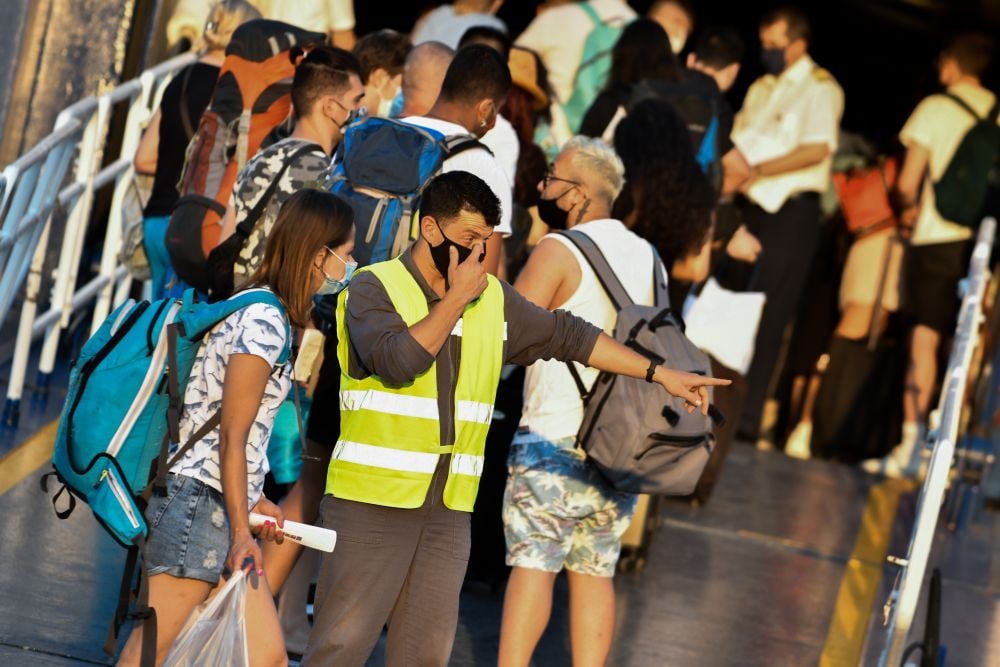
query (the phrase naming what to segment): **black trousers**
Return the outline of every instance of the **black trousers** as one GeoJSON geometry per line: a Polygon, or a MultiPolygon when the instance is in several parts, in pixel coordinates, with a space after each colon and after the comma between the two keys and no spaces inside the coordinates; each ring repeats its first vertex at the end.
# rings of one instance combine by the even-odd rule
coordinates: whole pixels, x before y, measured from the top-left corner
{"type": "Polygon", "coordinates": [[[747,227],[760,241],[763,248],[758,269],[749,289],[753,291],[763,291],[767,297],[756,340],[754,357],[746,378],[747,386],[739,432],[742,438],[756,440],[764,407],[780,355],[784,331],[796,312],[813,258],[819,231],[820,202],[818,193],[803,193],[789,199],[776,213],[769,213],[756,206],[751,206],[746,215],[747,227]]]}

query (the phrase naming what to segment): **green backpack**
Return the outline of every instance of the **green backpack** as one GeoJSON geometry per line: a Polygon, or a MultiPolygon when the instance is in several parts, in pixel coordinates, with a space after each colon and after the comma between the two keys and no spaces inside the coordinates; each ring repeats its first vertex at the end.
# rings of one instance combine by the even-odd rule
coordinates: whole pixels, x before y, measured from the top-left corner
{"type": "Polygon", "coordinates": [[[1000,128],[997,124],[1000,101],[996,102],[989,113],[983,119],[961,98],[951,93],[944,94],[975,118],[975,123],[962,139],[943,175],[934,185],[935,202],[938,211],[945,219],[975,229],[984,215],[997,213],[997,208],[1000,204],[1000,128]]]}
{"type": "Polygon", "coordinates": [[[625,21],[621,19],[611,19],[607,22],[603,21],[588,1],[579,4],[593,23],[593,27],[586,38],[580,64],[575,75],[572,95],[563,107],[569,126],[574,133],[578,131],[584,117],[599,92],[604,86],[611,67],[611,53],[625,26],[625,21]]]}

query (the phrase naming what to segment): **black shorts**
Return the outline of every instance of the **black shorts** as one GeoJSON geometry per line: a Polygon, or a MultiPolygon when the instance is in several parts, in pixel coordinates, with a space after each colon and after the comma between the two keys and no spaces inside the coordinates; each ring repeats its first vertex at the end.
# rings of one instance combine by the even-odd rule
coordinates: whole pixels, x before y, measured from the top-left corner
{"type": "Polygon", "coordinates": [[[332,449],[339,437],[340,425],[339,393],[340,389],[340,368],[337,353],[337,338],[334,331],[326,337],[324,348],[324,358],[314,392],[306,431],[307,439],[332,449]]]}
{"type": "Polygon", "coordinates": [[[958,282],[967,275],[973,241],[964,241],[912,246],[906,250],[904,277],[904,310],[911,325],[925,325],[946,336],[954,332],[961,303],[958,293],[958,282]]]}

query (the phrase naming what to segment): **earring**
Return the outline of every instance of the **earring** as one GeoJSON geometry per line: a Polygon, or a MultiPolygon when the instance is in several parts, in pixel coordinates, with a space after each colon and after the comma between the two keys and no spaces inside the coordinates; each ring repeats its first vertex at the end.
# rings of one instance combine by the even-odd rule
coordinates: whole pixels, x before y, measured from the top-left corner
{"type": "Polygon", "coordinates": [[[487,127],[487,122],[484,118],[480,123],[480,127],[483,128],[487,127]]]}

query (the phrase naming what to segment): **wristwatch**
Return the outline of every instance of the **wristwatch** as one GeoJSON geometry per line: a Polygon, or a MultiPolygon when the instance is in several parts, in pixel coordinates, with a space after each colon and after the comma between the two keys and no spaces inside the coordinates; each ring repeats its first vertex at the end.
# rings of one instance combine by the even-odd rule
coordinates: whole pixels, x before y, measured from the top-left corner
{"type": "Polygon", "coordinates": [[[656,360],[651,360],[649,366],[646,371],[645,381],[652,384],[656,368],[660,365],[656,360]]]}

